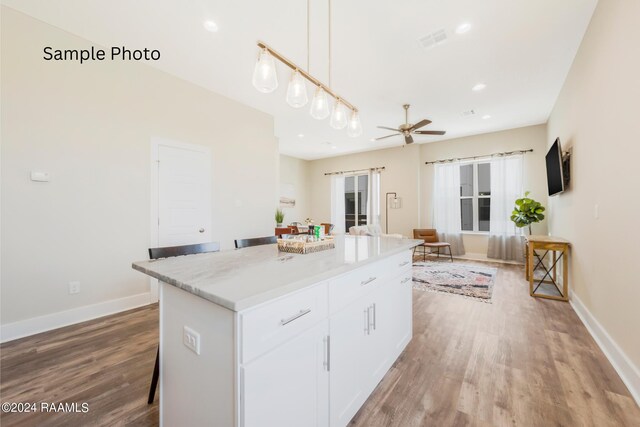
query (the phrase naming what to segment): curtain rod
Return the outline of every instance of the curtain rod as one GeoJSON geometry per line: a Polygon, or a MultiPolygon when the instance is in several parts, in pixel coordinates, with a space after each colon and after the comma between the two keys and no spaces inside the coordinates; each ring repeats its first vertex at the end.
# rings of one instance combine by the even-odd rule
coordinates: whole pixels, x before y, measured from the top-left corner
{"type": "Polygon", "coordinates": [[[382,171],[386,170],[384,166],[380,167],[376,167],[365,169],[355,170],[341,171],[325,173],[324,175],[326,176],[331,175],[338,175],[354,173],[359,172],[381,171],[382,171]]]}
{"type": "Polygon", "coordinates": [[[527,149],[525,150],[517,150],[505,152],[494,153],[489,155],[479,156],[473,156],[457,158],[444,159],[433,161],[424,162],[427,164],[445,163],[463,160],[476,159],[490,157],[499,156],[503,156],[517,154],[523,154],[535,151],[532,149],[527,149]]]}

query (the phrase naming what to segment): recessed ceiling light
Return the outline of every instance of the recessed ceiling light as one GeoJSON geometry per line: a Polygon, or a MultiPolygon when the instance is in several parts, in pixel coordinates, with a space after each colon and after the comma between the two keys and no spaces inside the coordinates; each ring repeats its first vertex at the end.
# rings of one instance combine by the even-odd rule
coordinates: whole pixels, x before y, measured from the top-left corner
{"type": "Polygon", "coordinates": [[[370,141],[373,142],[377,139],[374,138],[370,138],[370,141]]]}
{"type": "Polygon", "coordinates": [[[471,29],[471,24],[467,22],[466,22],[457,26],[455,32],[458,34],[463,34],[467,32],[471,29]]]}
{"type": "Polygon", "coordinates": [[[207,20],[205,21],[204,21],[203,25],[206,30],[210,32],[217,32],[218,30],[218,25],[212,20],[207,20]]]}
{"type": "Polygon", "coordinates": [[[301,133],[297,135],[299,138],[303,138],[304,136],[305,135],[301,133]]]}
{"type": "Polygon", "coordinates": [[[337,149],[337,146],[333,145],[332,144],[331,149],[337,149]]]}
{"type": "Polygon", "coordinates": [[[487,114],[485,115],[484,116],[483,114],[482,119],[486,120],[491,118],[491,115],[487,114]]]}
{"type": "Polygon", "coordinates": [[[486,88],[486,84],[482,83],[479,83],[474,86],[473,86],[472,90],[475,91],[480,91],[486,88]]]}

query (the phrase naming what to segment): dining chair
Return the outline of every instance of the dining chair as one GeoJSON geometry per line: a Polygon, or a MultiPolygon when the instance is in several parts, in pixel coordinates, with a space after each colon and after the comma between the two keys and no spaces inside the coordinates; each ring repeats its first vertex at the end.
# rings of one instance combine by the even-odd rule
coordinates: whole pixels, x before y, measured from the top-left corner
{"type": "Polygon", "coordinates": [[[263,237],[243,239],[239,239],[235,240],[235,245],[236,249],[239,249],[249,247],[262,245],[273,244],[277,243],[277,236],[269,236],[267,237],[263,237]]]}
{"type": "MultiPolygon", "coordinates": [[[[221,251],[219,242],[208,242],[205,243],[177,246],[153,248],[148,249],[150,259],[154,260],[173,257],[221,251]]],[[[152,378],[149,391],[148,404],[152,404],[154,400],[159,377],[159,346],[158,346],[152,378]]]]}

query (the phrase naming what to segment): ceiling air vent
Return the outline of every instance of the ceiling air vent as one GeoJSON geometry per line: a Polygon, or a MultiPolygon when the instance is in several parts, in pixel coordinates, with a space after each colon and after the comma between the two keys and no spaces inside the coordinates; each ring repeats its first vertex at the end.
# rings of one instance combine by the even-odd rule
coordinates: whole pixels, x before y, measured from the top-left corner
{"type": "Polygon", "coordinates": [[[434,47],[437,45],[444,43],[447,39],[446,29],[440,29],[429,34],[419,39],[420,46],[425,49],[429,49],[434,47]]]}
{"type": "Polygon", "coordinates": [[[462,112],[462,116],[467,117],[472,116],[476,114],[475,110],[471,109],[471,110],[464,111],[462,112]]]}

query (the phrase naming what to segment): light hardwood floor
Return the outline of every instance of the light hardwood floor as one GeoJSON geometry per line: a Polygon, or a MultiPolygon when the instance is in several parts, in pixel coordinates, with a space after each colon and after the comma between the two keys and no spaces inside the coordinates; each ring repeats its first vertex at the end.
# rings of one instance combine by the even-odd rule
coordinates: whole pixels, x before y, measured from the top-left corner
{"type": "MultiPolygon", "coordinates": [[[[406,350],[350,424],[364,427],[389,426],[640,426],[640,411],[622,382],[568,304],[529,297],[522,267],[500,264],[491,305],[454,295],[414,291],[414,337],[406,350]]],[[[157,306],[150,306],[1,345],[0,394],[1,402],[88,402],[90,411],[86,414],[1,414],[1,426],[47,426],[126,425],[157,426],[159,406],[145,404],[157,343],[157,306]]]]}

